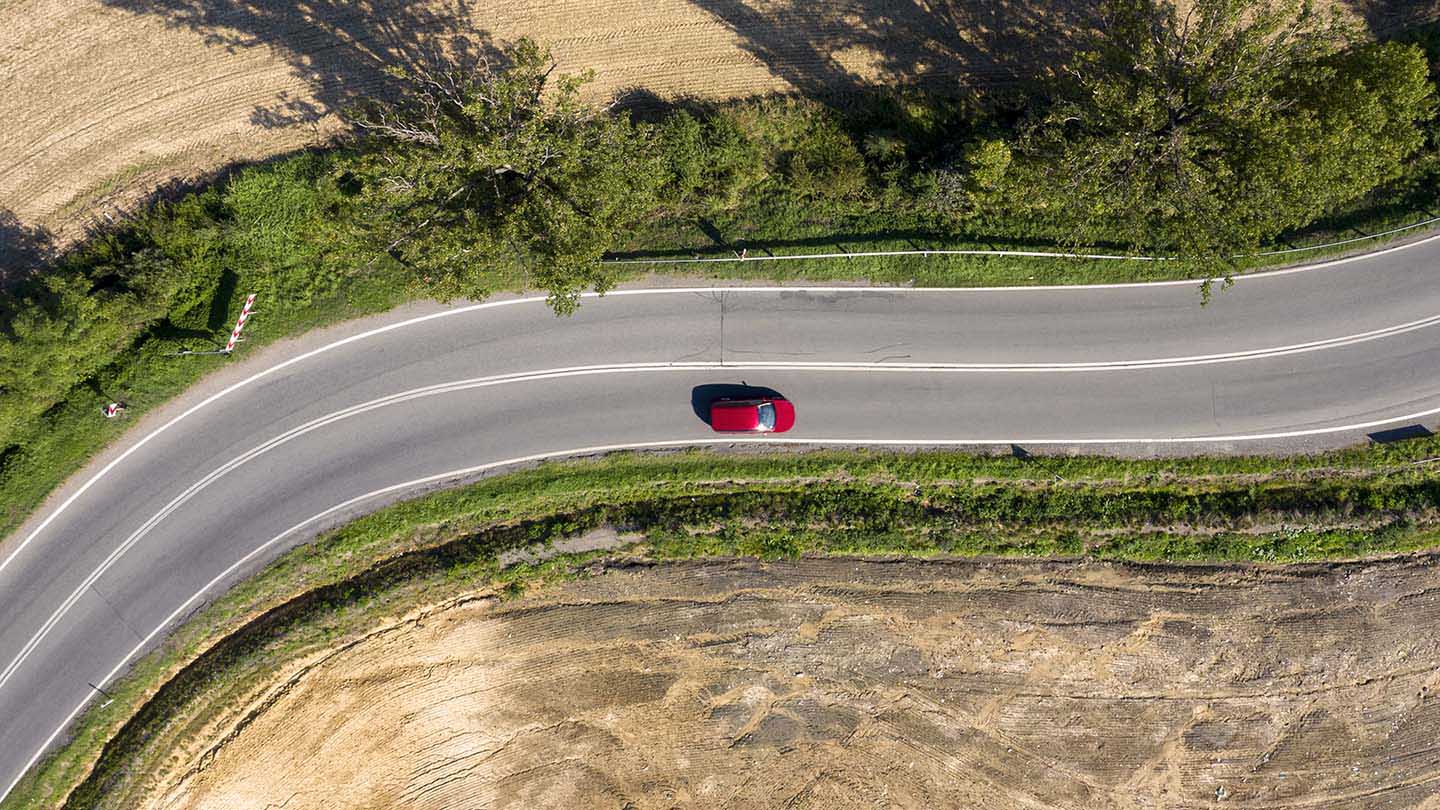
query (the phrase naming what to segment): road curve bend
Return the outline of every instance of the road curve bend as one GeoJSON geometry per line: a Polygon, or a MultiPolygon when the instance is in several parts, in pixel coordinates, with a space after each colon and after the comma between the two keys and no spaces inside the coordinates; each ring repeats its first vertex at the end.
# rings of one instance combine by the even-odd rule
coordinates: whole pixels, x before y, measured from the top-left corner
{"type": "Polygon", "coordinates": [[[1364,256],[1243,278],[1202,308],[1196,282],[1077,287],[949,290],[843,287],[629,289],[587,300],[576,316],[557,320],[538,298],[463,306],[374,329],[263,368],[128,443],[122,455],[0,548],[0,787],[6,794],[96,694],[186,615],[271,559],[322,530],[406,495],[531,460],[615,449],[732,443],[711,433],[691,405],[698,385],[744,382],[776,388],[798,404],[796,430],[769,440],[812,445],[967,446],[998,444],[1081,446],[1121,453],[1311,449],[1354,442],[1375,431],[1432,423],[1440,412],[1440,241],[1440,235],[1364,256]]]}

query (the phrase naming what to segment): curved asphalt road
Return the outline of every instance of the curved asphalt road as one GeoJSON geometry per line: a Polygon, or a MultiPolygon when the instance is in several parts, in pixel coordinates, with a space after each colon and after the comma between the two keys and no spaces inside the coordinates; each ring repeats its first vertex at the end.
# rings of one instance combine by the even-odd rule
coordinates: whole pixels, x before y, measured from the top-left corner
{"type": "Polygon", "coordinates": [[[157,433],[61,508],[8,540],[0,560],[0,789],[6,790],[94,694],[178,620],[237,580],[316,532],[419,489],[479,474],[504,462],[605,446],[702,443],[716,438],[691,410],[691,390],[700,384],[746,382],[776,388],[797,403],[798,425],[786,439],[819,443],[1090,445],[1098,451],[1137,453],[1315,448],[1353,442],[1372,432],[1428,422],[1440,409],[1440,241],[1439,236],[1399,248],[1304,270],[1248,277],[1201,309],[1195,283],[1056,289],[966,290],[820,289],[630,290],[590,300],[573,319],[557,319],[537,300],[512,301],[457,309],[301,357],[221,396],[157,433]]]}

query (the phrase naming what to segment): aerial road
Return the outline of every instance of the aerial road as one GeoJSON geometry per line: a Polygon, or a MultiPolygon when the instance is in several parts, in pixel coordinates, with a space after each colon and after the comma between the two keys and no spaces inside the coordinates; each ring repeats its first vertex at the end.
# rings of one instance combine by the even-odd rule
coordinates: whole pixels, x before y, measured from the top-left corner
{"type": "Polygon", "coordinates": [[[177,622],[290,547],[346,520],[408,495],[540,459],[621,449],[736,443],[701,420],[714,385],[764,385],[795,403],[795,429],[755,444],[1019,447],[1132,454],[1301,450],[1336,446],[1432,426],[1440,409],[1440,240],[1440,235],[1365,256],[1294,270],[1245,277],[1202,308],[1197,283],[991,290],[919,290],[854,287],[628,289],[585,301],[577,316],[557,319],[540,299],[508,299],[373,319],[330,344],[307,341],[266,350],[223,372],[227,380],[149,416],[117,448],[82,474],[0,547],[0,791],[8,791],[93,697],[177,622]]]}

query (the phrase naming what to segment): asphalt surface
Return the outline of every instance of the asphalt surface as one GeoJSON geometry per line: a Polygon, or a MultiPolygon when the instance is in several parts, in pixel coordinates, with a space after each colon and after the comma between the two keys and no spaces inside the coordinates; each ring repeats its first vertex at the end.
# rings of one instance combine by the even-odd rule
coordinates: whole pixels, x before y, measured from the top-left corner
{"type": "Polygon", "coordinates": [[[31,521],[0,549],[0,786],[7,790],[42,749],[63,740],[62,730],[88,700],[183,617],[281,552],[346,519],[425,488],[472,478],[522,459],[624,445],[684,445],[718,440],[695,412],[697,386],[746,384],[772,387],[797,403],[798,425],[784,440],[814,444],[991,445],[1136,454],[1305,450],[1363,441],[1367,435],[1433,424],[1440,405],[1440,237],[1318,268],[1243,278],[1202,308],[1195,283],[1059,289],[968,290],[820,289],[630,290],[587,301],[575,317],[558,320],[537,300],[462,308],[296,357],[205,403],[157,432],[136,429],[126,442],[135,448],[71,499],[31,521]]]}

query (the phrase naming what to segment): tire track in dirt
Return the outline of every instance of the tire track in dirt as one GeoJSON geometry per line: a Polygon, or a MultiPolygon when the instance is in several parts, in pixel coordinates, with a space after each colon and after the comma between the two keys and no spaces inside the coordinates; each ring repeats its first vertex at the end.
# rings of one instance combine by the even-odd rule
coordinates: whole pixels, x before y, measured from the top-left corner
{"type": "Polygon", "coordinates": [[[1410,808],[1440,804],[1440,641],[1431,630],[1440,614],[1440,558],[1425,555],[1357,563],[1279,567],[1106,564],[1097,562],[810,559],[792,562],[704,561],[659,565],[635,561],[521,600],[445,607],[277,672],[246,708],[193,705],[186,712],[209,721],[154,777],[144,808],[197,808],[289,802],[288,807],[521,808],[629,805],[635,807],[771,807],[1179,808],[1223,806],[1258,808],[1410,808]]]}

